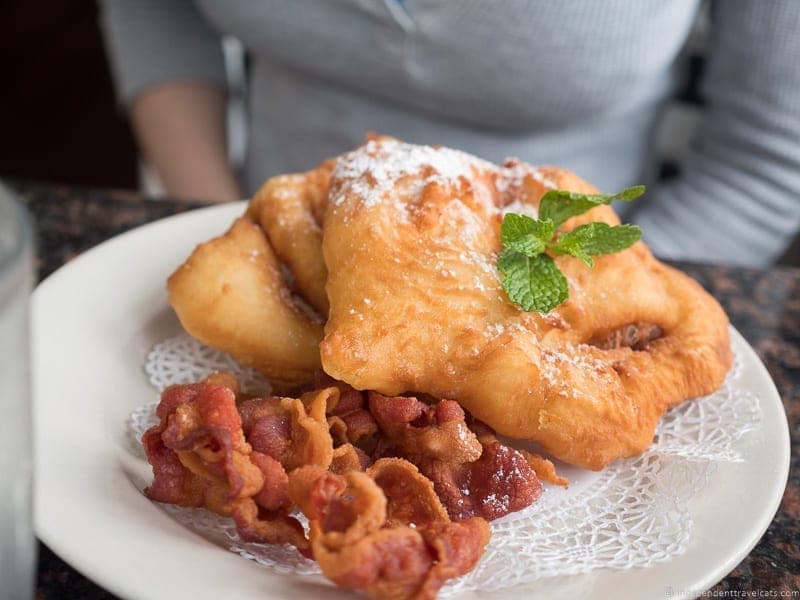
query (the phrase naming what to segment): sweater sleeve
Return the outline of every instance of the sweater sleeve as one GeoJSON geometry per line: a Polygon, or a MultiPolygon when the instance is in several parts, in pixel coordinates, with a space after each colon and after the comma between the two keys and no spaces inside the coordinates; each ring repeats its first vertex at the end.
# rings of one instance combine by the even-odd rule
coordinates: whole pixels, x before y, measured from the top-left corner
{"type": "Polygon", "coordinates": [[[119,98],[123,103],[130,103],[142,90],[168,81],[181,80],[207,81],[222,86],[226,85],[225,71],[219,34],[213,30],[196,8],[193,0],[101,0],[101,22],[119,98]]]}
{"type": "Polygon", "coordinates": [[[800,227],[800,2],[796,0],[718,0],[712,5],[711,38],[706,77],[702,88],[707,102],[701,122],[689,152],[681,161],[681,177],[655,190],[629,218],[643,227],[645,238],[657,255],[668,258],[708,261],[754,266],[766,266],[779,257],[800,227]]]}

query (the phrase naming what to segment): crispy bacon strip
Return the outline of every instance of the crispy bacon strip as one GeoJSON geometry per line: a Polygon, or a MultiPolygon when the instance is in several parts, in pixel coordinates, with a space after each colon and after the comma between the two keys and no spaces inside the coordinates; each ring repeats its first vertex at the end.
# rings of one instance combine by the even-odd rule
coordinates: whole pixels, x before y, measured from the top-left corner
{"type": "MultiPolygon", "coordinates": [[[[233,517],[243,538],[270,543],[291,543],[304,552],[309,546],[300,523],[286,514],[292,505],[286,490],[288,478],[280,463],[262,453],[253,453],[243,434],[241,419],[236,407],[234,390],[216,383],[203,382],[198,384],[169,387],[163,394],[157,412],[161,422],[146,432],[143,439],[145,449],[155,475],[153,484],[144,491],[151,499],[186,506],[204,507],[219,514],[233,517]]],[[[216,375],[211,381],[226,381],[216,375]]]]}
{"type": "Polygon", "coordinates": [[[386,521],[386,497],[382,494],[377,492],[373,481],[365,474],[354,470],[343,477],[313,466],[298,468],[290,474],[289,495],[310,521],[313,530],[313,522],[325,533],[325,544],[331,549],[339,549],[380,529],[386,521]]]}
{"type": "Polygon", "coordinates": [[[154,478],[151,484],[145,489],[145,493],[151,500],[183,506],[198,507],[203,505],[203,493],[206,486],[204,480],[185,468],[174,451],[168,448],[160,438],[166,423],[161,424],[151,428],[143,434],[142,443],[146,454],[153,470],[154,478]]]}
{"type": "Polygon", "coordinates": [[[330,466],[332,458],[333,443],[328,429],[326,413],[328,403],[335,400],[340,393],[337,388],[333,387],[304,394],[300,399],[283,398],[280,405],[292,416],[292,429],[293,453],[287,460],[285,466],[288,470],[310,464],[319,465],[326,468],[330,466]]]}
{"type": "Polygon", "coordinates": [[[321,370],[314,376],[314,386],[319,387],[336,387],[339,391],[338,399],[329,401],[328,410],[328,421],[335,446],[347,443],[357,444],[363,449],[375,444],[373,438],[378,431],[377,423],[368,409],[365,393],[359,391],[344,383],[333,380],[321,370]]]}
{"type": "Polygon", "coordinates": [[[389,397],[373,392],[369,392],[369,409],[376,421],[385,440],[389,442],[393,452],[416,463],[422,460],[437,460],[452,464],[460,464],[473,462],[481,456],[482,448],[480,442],[467,426],[463,409],[456,402],[449,400],[441,400],[436,405],[430,406],[412,397],[389,397]]]}
{"type": "Polygon", "coordinates": [[[279,397],[256,398],[245,401],[240,406],[245,436],[254,449],[275,459],[288,471],[304,465],[313,464],[326,468],[330,466],[333,456],[333,444],[329,430],[326,415],[328,403],[337,399],[339,392],[334,386],[305,394],[299,399],[279,397]]]}
{"type": "Polygon", "coordinates": [[[436,497],[431,485],[412,464],[400,459],[379,460],[367,473],[352,471],[343,476],[324,471],[318,467],[305,467],[290,473],[289,494],[309,519],[313,554],[324,574],[341,587],[363,590],[372,598],[433,598],[446,580],[468,572],[475,566],[489,538],[488,524],[480,517],[453,524],[436,497]]]}
{"type": "Polygon", "coordinates": [[[243,540],[261,543],[278,544],[290,544],[294,546],[305,556],[310,556],[310,551],[303,527],[296,519],[282,512],[273,512],[262,510],[252,498],[246,498],[232,503],[230,513],[237,527],[237,531],[243,540]]]}
{"type": "Polygon", "coordinates": [[[460,465],[454,465],[443,461],[431,460],[422,463],[419,468],[433,483],[437,493],[452,519],[459,520],[480,516],[490,521],[527,507],[539,498],[543,490],[542,485],[536,474],[519,452],[496,441],[483,445],[483,453],[477,461],[460,465]]]}
{"type": "Polygon", "coordinates": [[[557,473],[553,462],[536,453],[523,449],[519,451],[523,456],[528,464],[534,471],[539,479],[548,483],[561,486],[565,488],[569,486],[569,482],[566,478],[561,476],[557,473]]]}
{"type": "Polygon", "coordinates": [[[288,495],[288,476],[282,465],[276,460],[270,456],[253,450],[250,454],[250,461],[259,468],[264,478],[264,483],[259,492],[252,497],[258,505],[269,511],[290,511],[293,505],[288,495]]]}
{"type": "Polygon", "coordinates": [[[442,400],[432,406],[410,397],[388,397],[369,391],[369,405],[383,436],[379,441],[376,452],[377,456],[398,455],[408,459],[419,466],[423,474],[433,481],[436,492],[453,520],[461,520],[475,516],[491,520],[529,506],[542,494],[541,483],[523,455],[499,442],[491,429],[482,423],[472,420],[468,427],[463,409],[454,401],[442,400]]]}
{"type": "Polygon", "coordinates": [[[256,493],[264,483],[261,471],[249,461],[250,448],[241,432],[241,421],[235,405],[235,397],[230,389],[213,384],[201,383],[184,386],[174,386],[164,391],[157,413],[162,422],[145,434],[144,441],[149,460],[154,464],[155,480],[146,492],[152,499],[193,506],[205,505],[222,514],[227,514],[225,505],[237,499],[256,493]],[[180,495],[179,490],[190,493],[180,495]]]}
{"type": "Polygon", "coordinates": [[[225,374],[216,374],[202,383],[169,388],[156,411],[161,422],[145,434],[144,443],[156,477],[147,492],[152,499],[190,506],[201,506],[233,518],[242,539],[270,543],[290,543],[318,561],[324,574],[340,586],[363,591],[375,598],[433,598],[446,580],[470,571],[479,559],[490,536],[487,521],[525,507],[537,499],[543,490],[533,465],[552,478],[547,459],[503,445],[488,426],[467,416],[458,404],[445,399],[431,405],[411,397],[387,397],[373,392],[363,393],[338,383],[293,398],[273,397],[247,399],[236,406],[237,383],[225,374]],[[309,518],[309,540],[299,522],[288,514],[296,505],[309,518]],[[362,447],[372,447],[374,465],[362,447]]]}
{"type": "Polygon", "coordinates": [[[290,450],[291,442],[291,418],[281,406],[281,399],[277,397],[268,397],[266,398],[255,398],[245,401],[239,405],[239,411],[241,415],[243,431],[247,440],[255,450],[271,457],[280,462],[290,450]]]}
{"type": "MultiPolygon", "coordinates": [[[[537,453],[524,449],[519,449],[519,451],[540,480],[545,482],[564,487],[568,487],[569,481],[557,473],[554,463],[537,453]]],[[[481,443],[485,446],[490,444],[498,440],[496,433],[486,424],[472,417],[468,417],[468,423],[469,427],[476,435],[481,443]]]]}
{"type": "Polygon", "coordinates": [[[370,466],[371,461],[368,455],[359,448],[348,442],[337,447],[333,451],[333,457],[330,469],[333,473],[342,474],[352,470],[364,471],[370,466]]]}
{"type": "Polygon", "coordinates": [[[458,522],[436,522],[421,530],[421,535],[436,558],[436,564],[417,593],[417,598],[434,598],[441,587],[447,580],[458,577],[472,570],[482,555],[490,536],[489,524],[483,519],[477,517],[458,522]]]}
{"type": "Polygon", "coordinates": [[[397,458],[382,458],[367,470],[368,474],[382,490],[387,499],[387,523],[391,525],[407,525],[417,527],[424,527],[436,522],[447,522],[451,520],[435,491],[432,482],[421,474],[416,466],[405,460],[397,458]]]}

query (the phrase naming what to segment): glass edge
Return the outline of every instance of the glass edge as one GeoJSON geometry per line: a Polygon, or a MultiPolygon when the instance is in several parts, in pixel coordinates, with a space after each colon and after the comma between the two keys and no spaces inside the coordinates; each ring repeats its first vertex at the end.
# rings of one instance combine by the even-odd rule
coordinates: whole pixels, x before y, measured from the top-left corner
{"type": "Polygon", "coordinates": [[[8,253],[4,255],[0,253],[0,275],[12,271],[15,267],[23,262],[26,251],[30,251],[31,259],[33,252],[33,233],[31,220],[26,209],[17,199],[16,193],[4,183],[0,180],[0,202],[6,202],[11,207],[12,217],[15,221],[19,229],[20,233],[18,241],[15,245],[11,246],[8,253]]]}

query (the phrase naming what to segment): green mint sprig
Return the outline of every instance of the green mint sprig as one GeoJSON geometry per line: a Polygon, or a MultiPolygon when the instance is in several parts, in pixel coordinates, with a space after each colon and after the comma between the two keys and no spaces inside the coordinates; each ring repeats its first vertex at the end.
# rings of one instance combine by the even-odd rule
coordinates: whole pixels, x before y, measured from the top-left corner
{"type": "Polygon", "coordinates": [[[589,268],[594,266],[593,257],[620,251],[629,247],[641,238],[642,232],[639,227],[627,224],[614,226],[601,222],[593,222],[581,225],[568,232],[559,231],[559,227],[570,218],[584,213],[597,206],[609,204],[615,200],[631,201],[641,196],[646,189],[641,185],[628,188],[616,194],[580,194],[559,190],[550,190],[541,200],[537,219],[525,215],[506,213],[501,228],[501,241],[503,248],[498,257],[497,266],[502,275],[502,285],[510,300],[525,311],[549,312],[565,301],[569,296],[567,280],[546,250],[554,254],[568,255],[581,259],[589,268]]]}

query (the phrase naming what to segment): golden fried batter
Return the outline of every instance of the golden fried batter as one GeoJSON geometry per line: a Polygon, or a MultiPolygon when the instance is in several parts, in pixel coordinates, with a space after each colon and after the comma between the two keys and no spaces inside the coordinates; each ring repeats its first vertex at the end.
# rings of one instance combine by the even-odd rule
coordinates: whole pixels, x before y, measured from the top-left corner
{"type": "Polygon", "coordinates": [[[246,213],[252,220],[260,224],[279,259],[287,265],[293,274],[295,287],[302,297],[322,315],[327,317],[328,301],[325,291],[326,270],[321,251],[322,228],[321,223],[326,206],[330,171],[334,161],[329,161],[306,174],[285,175],[273,177],[265,183],[252,199],[246,213]]]}
{"type": "Polygon", "coordinates": [[[308,380],[320,364],[318,344],[322,336],[322,326],[297,305],[281,275],[279,263],[261,228],[247,218],[239,218],[226,234],[198,246],[190,257],[168,280],[169,301],[187,332],[204,343],[231,354],[242,363],[254,367],[267,376],[277,389],[284,389],[308,380]]]}
{"type": "MultiPolygon", "coordinates": [[[[665,410],[689,398],[712,392],[720,385],[731,361],[727,318],[719,305],[690,278],[656,260],[642,242],[620,253],[599,257],[593,270],[572,257],[555,257],[569,283],[570,299],[548,315],[522,312],[508,301],[495,266],[503,211],[535,213],[541,196],[550,188],[592,193],[596,190],[570,173],[556,168],[535,169],[514,161],[500,168],[454,150],[415,146],[385,139],[375,140],[340,158],[331,178],[330,202],[324,223],[323,251],[329,275],[326,287],[331,307],[321,351],[323,369],[336,379],[389,396],[412,391],[455,400],[503,435],[538,441],[550,454],[576,465],[598,470],[616,458],[639,454],[652,442],[655,426],[665,410]],[[660,335],[642,345],[594,344],[594,340],[614,338],[614,332],[636,323],[655,324],[660,335]]],[[[566,223],[566,230],[588,221],[620,222],[609,207],[599,207],[566,223]]]]}

